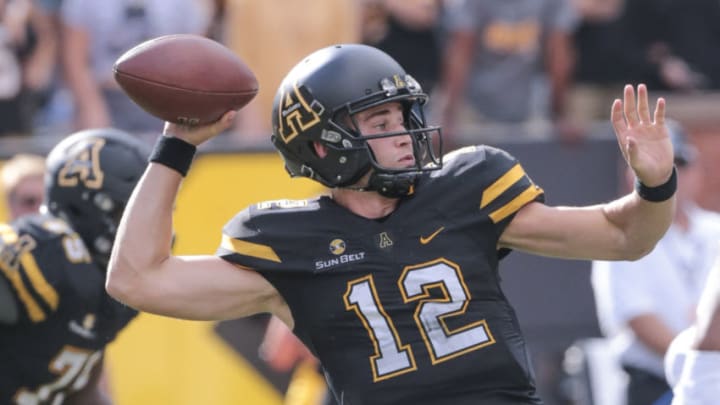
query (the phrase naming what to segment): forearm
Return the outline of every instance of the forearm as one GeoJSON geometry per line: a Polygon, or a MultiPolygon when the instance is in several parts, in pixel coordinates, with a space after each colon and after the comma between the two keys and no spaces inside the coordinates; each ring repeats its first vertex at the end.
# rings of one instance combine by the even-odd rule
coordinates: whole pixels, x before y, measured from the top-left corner
{"type": "Polygon", "coordinates": [[[635,317],[629,321],[629,325],[636,336],[645,346],[657,354],[663,356],[667,350],[674,337],[674,333],[654,314],[645,314],[635,317]]]}
{"type": "Polygon", "coordinates": [[[621,239],[619,242],[631,259],[637,259],[650,252],[665,233],[671,224],[675,205],[675,196],[662,202],[650,202],[640,197],[636,191],[619,199],[609,203],[603,207],[603,212],[607,220],[619,230],[621,239]]]}
{"type": "Polygon", "coordinates": [[[699,350],[708,351],[716,351],[720,352],[720,302],[716,302],[714,310],[706,326],[701,335],[700,335],[695,347],[699,350]]]}
{"type": "MultiPolygon", "coordinates": [[[[74,27],[64,26],[62,30],[63,37],[62,46],[63,52],[60,52],[63,69],[65,79],[70,90],[79,116],[82,117],[83,112],[92,110],[98,106],[104,106],[104,102],[98,85],[89,66],[89,39],[86,33],[74,27]]],[[[108,115],[105,111],[104,115],[108,115]]]]}
{"type": "Polygon", "coordinates": [[[464,90],[471,67],[472,63],[472,55],[474,44],[474,40],[471,33],[455,33],[450,42],[444,58],[442,78],[442,84],[443,100],[445,104],[445,114],[447,118],[451,119],[457,105],[463,101],[464,90]]]}
{"type": "Polygon", "coordinates": [[[41,90],[48,86],[52,78],[52,74],[56,64],[58,45],[51,18],[48,15],[36,9],[31,13],[31,24],[37,35],[37,44],[35,49],[29,57],[26,63],[26,73],[25,82],[28,87],[35,90],[41,90]]]}
{"type": "Polygon", "coordinates": [[[552,34],[548,41],[546,58],[551,88],[551,93],[552,113],[554,118],[559,118],[563,116],[565,112],[565,105],[567,92],[570,85],[574,63],[572,55],[569,34],[562,32],[552,34]]]}
{"type": "Polygon", "coordinates": [[[78,110],[82,111],[96,105],[100,104],[104,105],[104,101],[101,94],[99,86],[94,81],[92,77],[92,72],[85,66],[80,66],[74,62],[68,63],[63,64],[65,68],[65,76],[69,90],[72,94],[74,102],[78,110]]]}

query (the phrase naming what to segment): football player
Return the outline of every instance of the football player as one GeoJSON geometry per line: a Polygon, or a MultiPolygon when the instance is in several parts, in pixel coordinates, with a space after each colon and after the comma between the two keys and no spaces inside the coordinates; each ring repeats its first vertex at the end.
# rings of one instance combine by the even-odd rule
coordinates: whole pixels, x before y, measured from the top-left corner
{"type": "Polygon", "coordinates": [[[44,210],[39,214],[24,216],[9,224],[0,224],[0,360],[0,404],[109,404],[110,400],[102,391],[98,383],[103,361],[103,349],[136,316],[136,311],[116,301],[107,295],[104,288],[105,272],[115,234],[122,211],[146,165],[149,148],[133,136],[115,129],[95,129],[78,132],[64,139],[49,154],[46,161],[44,210]]]}
{"type": "Polygon", "coordinates": [[[440,128],[427,125],[422,108],[427,98],[416,81],[390,56],[372,47],[356,44],[331,46],[314,52],[290,71],[278,89],[274,104],[272,142],[283,158],[289,175],[308,177],[330,187],[329,195],[313,199],[268,201],[245,208],[226,224],[217,256],[173,256],[169,248],[172,232],[172,207],[184,175],[189,168],[196,147],[229,126],[236,112],[228,112],[219,122],[196,129],[167,124],[150,158],[151,162],[123,216],[111,260],[107,288],[111,295],[140,310],[186,319],[229,319],[267,311],[282,319],[321,362],[328,384],[340,404],[540,404],[525,345],[514,311],[501,290],[498,269],[499,261],[511,248],[563,258],[635,259],[649,252],[670,224],[676,186],[672,148],[664,123],[665,103],[660,99],[651,118],[646,86],[626,87],[623,101],[615,100],[611,116],[622,153],[639,179],[636,191],[613,202],[587,207],[553,207],[542,204],[543,193],[508,152],[487,146],[467,147],[441,158],[440,128]]]}

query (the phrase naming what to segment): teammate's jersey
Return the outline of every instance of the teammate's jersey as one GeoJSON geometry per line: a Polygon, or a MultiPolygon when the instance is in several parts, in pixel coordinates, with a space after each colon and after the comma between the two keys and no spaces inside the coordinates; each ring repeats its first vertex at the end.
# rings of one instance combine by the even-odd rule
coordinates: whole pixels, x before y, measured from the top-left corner
{"type": "Polygon", "coordinates": [[[0,274],[14,296],[19,315],[18,321],[12,325],[0,325],[0,404],[61,404],[66,396],[83,388],[87,383],[94,366],[101,360],[104,348],[135,315],[135,311],[115,301],[106,294],[104,288],[105,272],[93,264],[87,249],[80,238],[65,222],[46,214],[19,218],[11,225],[0,225],[0,274]]]}
{"type": "Polygon", "coordinates": [[[542,190],[533,184],[516,160],[503,151],[488,147],[468,147],[446,156],[443,169],[418,178],[413,195],[402,199],[391,215],[378,221],[357,216],[327,197],[297,201],[284,200],[259,203],[239,213],[226,226],[218,254],[228,261],[255,269],[274,285],[290,307],[297,334],[321,361],[332,390],[343,405],[416,404],[539,404],[527,351],[514,311],[499,287],[498,263],[502,253],[497,248],[499,237],[517,210],[529,202],[542,199],[542,190]]]}

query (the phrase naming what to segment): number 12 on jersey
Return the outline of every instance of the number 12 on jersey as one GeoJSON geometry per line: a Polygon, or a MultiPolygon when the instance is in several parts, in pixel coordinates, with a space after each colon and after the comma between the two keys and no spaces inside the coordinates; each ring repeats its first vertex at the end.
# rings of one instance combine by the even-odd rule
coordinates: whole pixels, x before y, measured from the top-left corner
{"type": "MultiPolygon", "coordinates": [[[[464,315],[471,297],[458,265],[442,258],[430,262],[406,267],[399,278],[398,285],[404,304],[416,303],[414,318],[434,365],[495,343],[485,320],[476,321],[452,330],[446,324],[446,319],[464,315]],[[442,292],[441,297],[433,297],[429,292],[437,287],[442,292]]],[[[391,318],[387,313],[379,299],[373,276],[369,275],[349,282],[344,298],[346,309],[354,311],[363,323],[374,346],[374,354],[369,358],[373,374],[373,381],[377,382],[416,370],[417,366],[411,345],[403,343],[391,318]]]]}

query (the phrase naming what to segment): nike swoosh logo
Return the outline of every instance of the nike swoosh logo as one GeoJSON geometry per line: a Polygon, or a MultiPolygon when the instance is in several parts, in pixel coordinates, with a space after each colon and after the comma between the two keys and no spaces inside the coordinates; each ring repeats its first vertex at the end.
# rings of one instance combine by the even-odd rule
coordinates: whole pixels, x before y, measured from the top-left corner
{"type": "Polygon", "coordinates": [[[444,230],[444,227],[441,227],[427,237],[420,236],[420,243],[424,245],[427,244],[433,239],[441,232],[444,230]]]}

